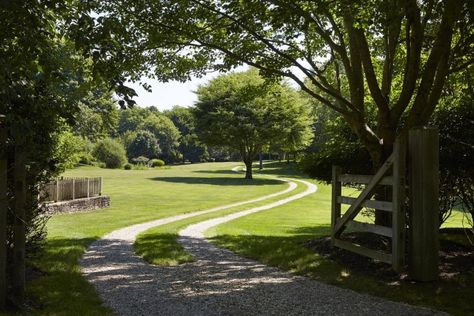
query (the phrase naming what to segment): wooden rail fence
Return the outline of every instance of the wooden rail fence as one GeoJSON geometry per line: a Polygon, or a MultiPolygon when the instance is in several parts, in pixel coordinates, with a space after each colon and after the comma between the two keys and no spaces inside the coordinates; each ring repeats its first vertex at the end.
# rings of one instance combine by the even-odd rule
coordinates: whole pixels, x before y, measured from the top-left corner
{"type": "Polygon", "coordinates": [[[97,196],[101,195],[102,187],[102,177],[96,177],[94,178],[60,178],[53,182],[47,184],[43,187],[41,195],[43,202],[53,201],[57,202],[97,196]]]}
{"type": "Polygon", "coordinates": [[[384,262],[391,264],[395,271],[400,271],[405,263],[405,241],[406,225],[405,220],[406,212],[404,208],[406,183],[406,146],[405,142],[398,140],[391,155],[382,166],[375,175],[361,175],[343,174],[338,166],[333,166],[332,187],[332,215],[331,219],[332,227],[331,239],[333,246],[341,248],[384,262]],[[385,253],[358,245],[341,239],[341,235],[347,227],[357,231],[374,233],[392,238],[392,253],[385,253]],[[392,227],[388,227],[367,223],[360,222],[353,220],[364,207],[392,213],[392,227]],[[343,183],[360,184],[367,185],[357,198],[342,196],[342,187],[343,183]],[[372,199],[376,191],[378,185],[392,186],[392,201],[381,201],[372,199]],[[341,203],[350,205],[349,209],[341,215],[341,203]],[[387,173],[392,169],[391,175],[387,173]]]}

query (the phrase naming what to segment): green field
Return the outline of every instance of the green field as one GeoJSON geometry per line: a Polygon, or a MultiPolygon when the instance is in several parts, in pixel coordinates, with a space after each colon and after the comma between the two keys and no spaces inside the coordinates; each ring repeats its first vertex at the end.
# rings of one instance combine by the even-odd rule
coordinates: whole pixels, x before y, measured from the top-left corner
{"type": "Polygon", "coordinates": [[[83,167],[69,171],[64,175],[74,177],[100,176],[104,178],[103,192],[111,197],[111,208],[79,214],[70,214],[53,216],[48,223],[48,238],[44,254],[40,260],[35,260],[35,264],[45,275],[31,282],[29,289],[30,296],[35,297],[33,304],[41,308],[40,314],[49,315],[97,315],[109,312],[100,306],[100,301],[92,286],[87,283],[80,273],[77,261],[90,243],[107,233],[121,227],[178,214],[196,211],[253,198],[283,190],[288,186],[280,181],[264,179],[246,180],[229,169],[239,163],[220,163],[216,164],[199,164],[176,166],[170,168],[143,170],[113,170],[88,167],[83,167]]]}
{"type": "MultiPolygon", "coordinates": [[[[104,194],[111,196],[112,206],[107,209],[78,214],[56,215],[48,223],[49,234],[44,256],[33,263],[45,274],[30,283],[29,291],[36,314],[49,315],[102,315],[111,313],[100,305],[100,300],[94,290],[80,274],[77,261],[90,243],[107,233],[118,228],[155,219],[241,201],[284,190],[287,184],[257,175],[254,181],[243,180],[242,176],[229,170],[239,163],[215,163],[177,166],[161,169],[139,170],[113,170],[85,167],[66,172],[68,176],[102,176],[104,180],[104,194]]],[[[456,278],[450,283],[411,284],[407,282],[388,284],[358,273],[314,253],[304,246],[306,240],[329,234],[330,210],[330,186],[318,183],[318,193],[276,208],[228,222],[207,232],[212,241],[245,256],[329,283],[363,292],[411,303],[430,306],[459,315],[468,314],[473,308],[473,303],[466,298],[474,295],[472,287],[463,285],[474,283],[473,275],[456,278]]],[[[140,235],[135,244],[136,251],[150,262],[157,264],[174,265],[193,260],[176,242],[177,232],[188,225],[203,220],[271,202],[304,190],[300,183],[295,191],[268,200],[187,219],[151,229],[140,235]]],[[[277,163],[265,167],[263,173],[278,177],[288,176],[305,179],[290,165],[277,163]]],[[[459,226],[460,217],[458,213],[450,221],[449,226],[459,226]]]]}

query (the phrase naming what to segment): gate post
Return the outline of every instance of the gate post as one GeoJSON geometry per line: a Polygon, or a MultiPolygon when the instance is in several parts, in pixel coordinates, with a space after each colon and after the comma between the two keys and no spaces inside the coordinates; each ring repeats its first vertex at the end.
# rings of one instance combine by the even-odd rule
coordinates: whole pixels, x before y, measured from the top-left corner
{"type": "Polygon", "coordinates": [[[438,199],[439,191],[439,137],[438,130],[433,128],[420,127],[409,131],[409,174],[410,196],[410,225],[409,256],[409,273],[412,278],[418,281],[432,281],[438,279],[439,243],[439,228],[438,221],[439,203],[438,199]]]}

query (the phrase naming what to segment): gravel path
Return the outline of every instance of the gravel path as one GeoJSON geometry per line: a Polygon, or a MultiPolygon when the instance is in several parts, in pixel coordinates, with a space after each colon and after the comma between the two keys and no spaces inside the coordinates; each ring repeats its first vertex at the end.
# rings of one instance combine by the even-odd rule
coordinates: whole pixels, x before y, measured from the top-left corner
{"type": "Polygon", "coordinates": [[[432,310],[392,302],[324,284],[310,279],[293,275],[248,259],[242,258],[227,250],[215,247],[203,237],[203,232],[208,228],[235,218],[281,205],[315,192],[316,188],[313,184],[298,180],[292,180],[287,190],[266,196],[266,198],[287,192],[296,185],[293,181],[303,182],[307,187],[306,191],[270,204],[192,225],[181,231],[179,241],[195,258],[195,262],[173,267],[150,266],[133,252],[133,242],[137,234],[152,227],[212,211],[265,199],[265,197],[209,210],[175,216],[129,227],[115,231],[93,243],[80,261],[83,274],[95,287],[106,305],[121,315],[434,315],[443,314],[432,310]]]}

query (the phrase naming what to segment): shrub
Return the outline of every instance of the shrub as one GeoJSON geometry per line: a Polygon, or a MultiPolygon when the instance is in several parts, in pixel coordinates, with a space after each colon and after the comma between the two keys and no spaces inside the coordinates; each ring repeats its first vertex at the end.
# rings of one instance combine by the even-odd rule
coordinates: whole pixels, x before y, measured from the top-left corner
{"type": "Polygon", "coordinates": [[[129,139],[125,139],[127,151],[128,158],[143,156],[152,158],[157,157],[161,152],[160,145],[159,147],[158,141],[154,134],[148,131],[138,131],[137,133],[128,135],[129,139]],[[133,138],[131,137],[136,136],[133,138]]]}
{"type": "Polygon", "coordinates": [[[165,165],[165,162],[163,160],[159,159],[152,159],[150,162],[151,167],[161,167],[165,165]]]}
{"type": "Polygon", "coordinates": [[[107,168],[121,168],[127,160],[126,157],[125,150],[122,145],[122,144],[110,138],[107,138],[97,143],[95,147],[93,152],[93,156],[98,160],[104,163],[107,168]]]}
{"type": "Polygon", "coordinates": [[[143,156],[138,156],[140,157],[132,158],[132,162],[137,165],[141,164],[142,165],[147,165],[149,161],[149,159],[148,158],[143,156]]]}
{"type": "Polygon", "coordinates": [[[127,170],[131,170],[132,169],[132,165],[130,163],[126,163],[124,166],[124,169],[127,170]]]}

